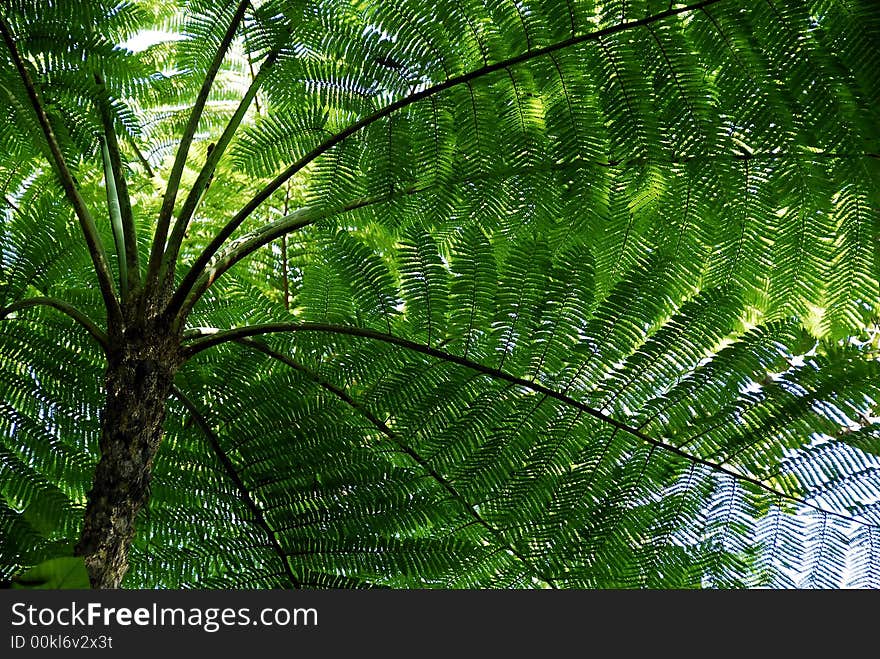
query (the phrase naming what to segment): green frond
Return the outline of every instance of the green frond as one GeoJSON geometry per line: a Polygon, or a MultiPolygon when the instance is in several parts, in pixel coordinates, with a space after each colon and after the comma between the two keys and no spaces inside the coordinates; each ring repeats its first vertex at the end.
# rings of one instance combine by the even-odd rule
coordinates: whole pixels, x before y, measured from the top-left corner
{"type": "Polygon", "coordinates": [[[709,0],[690,4],[651,0],[517,0],[293,1],[15,0],[4,4],[0,72],[0,580],[75,550],[100,452],[109,378],[127,350],[156,330],[181,350],[144,509],[138,514],[125,586],[147,588],[880,588],[880,330],[880,11],[871,0],[709,0]],[[117,290],[123,273],[118,265],[100,139],[115,135],[142,269],[163,266],[170,290],[151,284],[117,316],[102,291],[77,219],[91,214],[117,290]]]}

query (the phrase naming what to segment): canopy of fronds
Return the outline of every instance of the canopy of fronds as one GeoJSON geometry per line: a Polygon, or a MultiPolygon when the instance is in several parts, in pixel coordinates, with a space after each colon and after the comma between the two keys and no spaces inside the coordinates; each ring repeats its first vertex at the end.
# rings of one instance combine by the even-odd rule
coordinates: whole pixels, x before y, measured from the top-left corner
{"type": "MultiPolygon", "coordinates": [[[[150,508],[141,515],[126,586],[139,587],[880,587],[880,291],[880,8],[875,0],[706,0],[689,4],[654,0],[253,0],[244,12],[210,93],[182,176],[185,191],[219,142],[224,151],[186,230],[175,274],[180,283],[204,253],[222,277],[193,277],[184,339],[194,354],[178,374],[153,478],[150,508]],[[247,93],[244,118],[226,146],[222,133],[247,93]],[[225,226],[231,240],[209,247],[225,226]],[[263,324],[261,333],[223,331],[263,324]]],[[[119,145],[145,267],[178,141],[217,47],[242,5],[218,0],[5,0],[1,10],[119,278],[102,154],[109,119],[119,145]]],[[[0,322],[0,579],[73,549],[97,458],[105,360],[95,337],[57,307],[20,307],[0,322]]],[[[102,328],[107,315],[90,258],[8,46],[0,57],[0,309],[37,296],[64,301],[102,328]]]]}

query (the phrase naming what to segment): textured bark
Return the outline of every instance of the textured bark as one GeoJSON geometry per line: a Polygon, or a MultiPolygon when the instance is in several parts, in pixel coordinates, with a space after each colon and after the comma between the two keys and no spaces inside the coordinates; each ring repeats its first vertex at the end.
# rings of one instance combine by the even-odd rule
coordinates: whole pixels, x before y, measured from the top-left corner
{"type": "Polygon", "coordinates": [[[174,375],[179,365],[179,338],[170,335],[164,326],[133,327],[111,344],[106,380],[106,398],[100,442],[100,459],[95,472],[92,490],[89,494],[82,533],[75,554],[84,557],[93,588],[118,588],[129,566],[128,557],[138,513],[148,504],[153,461],[162,437],[167,399],[174,375]]]}

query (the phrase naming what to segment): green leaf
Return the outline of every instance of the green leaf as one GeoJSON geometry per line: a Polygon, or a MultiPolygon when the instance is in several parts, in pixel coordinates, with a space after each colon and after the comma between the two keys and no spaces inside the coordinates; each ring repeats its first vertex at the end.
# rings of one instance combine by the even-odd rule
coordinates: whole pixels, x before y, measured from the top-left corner
{"type": "Polygon", "coordinates": [[[25,510],[22,516],[33,528],[46,538],[50,538],[54,532],[58,529],[63,519],[64,510],[53,501],[47,503],[46,498],[40,498],[33,501],[25,510]]]}
{"type": "Polygon", "coordinates": [[[51,590],[68,589],[86,589],[90,588],[89,576],[82,557],[58,557],[42,562],[29,570],[13,579],[12,589],[47,589],[51,590]]]}

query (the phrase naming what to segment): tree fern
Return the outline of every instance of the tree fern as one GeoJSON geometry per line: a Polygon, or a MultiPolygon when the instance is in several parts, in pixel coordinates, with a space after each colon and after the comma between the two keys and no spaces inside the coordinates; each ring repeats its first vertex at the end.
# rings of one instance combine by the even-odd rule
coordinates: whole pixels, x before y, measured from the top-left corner
{"type": "Polygon", "coordinates": [[[601,588],[878,587],[880,564],[878,366],[878,126],[880,12],[866,0],[705,0],[692,2],[492,1],[322,2],[32,2],[5,2],[0,19],[0,430],[0,577],[7,578],[51,558],[81,556],[94,587],[401,588],[601,588]],[[169,35],[158,43],[141,43],[145,29],[169,35]]]}

